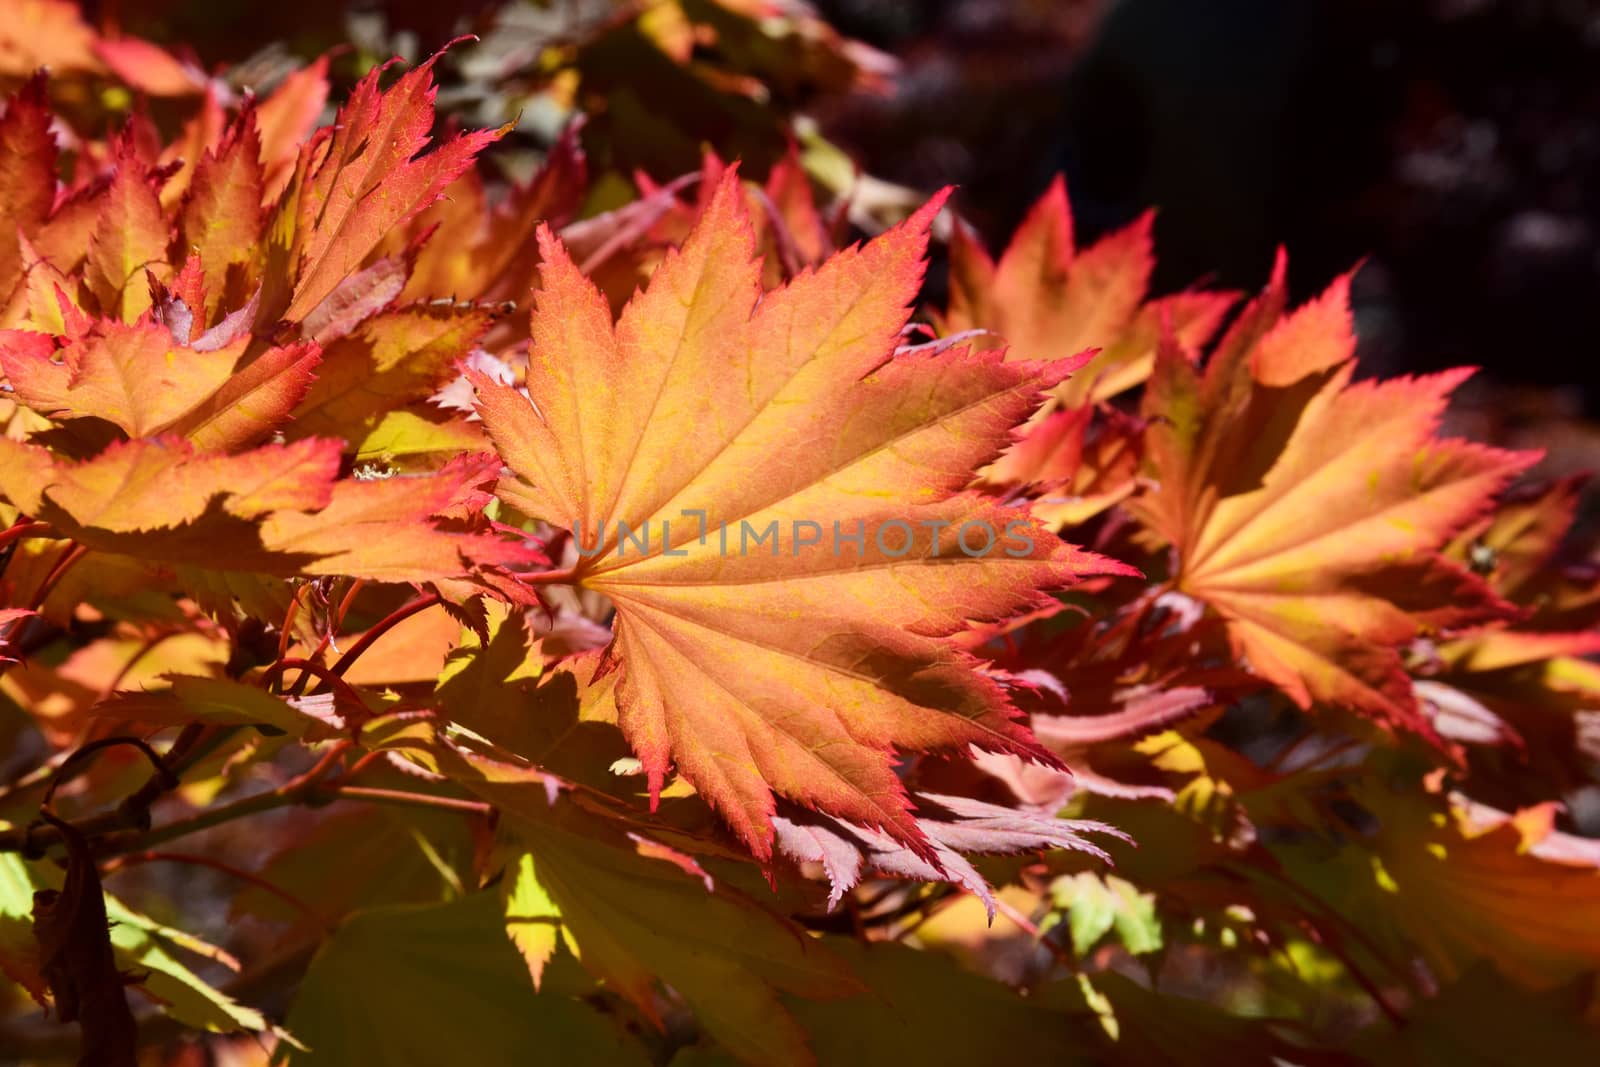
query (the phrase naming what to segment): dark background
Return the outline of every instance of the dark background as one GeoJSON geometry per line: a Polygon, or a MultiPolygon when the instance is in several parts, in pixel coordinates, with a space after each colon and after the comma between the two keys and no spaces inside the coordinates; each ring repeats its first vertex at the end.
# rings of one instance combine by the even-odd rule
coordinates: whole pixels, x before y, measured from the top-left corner
{"type": "MultiPolygon", "coordinates": [[[[1600,413],[1600,377],[1592,369],[1600,344],[1600,3],[1545,0],[817,0],[817,9],[840,30],[894,55],[902,65],[889,95],[857,94],[810,100],[807,110],[873,174],[923,190],[959,183],[961,210],[999,245],[1055,171],[1066,172],[1081,235],[1089,239],[1156,206],[1159,290],[1203,281],[1249,290],[1262,284],[1277,244],[1289,248],[1295,297],[1309,297],[1335,274],[1363,261],[1355,292],[1365,371],[1388,374],[1472,363],[1487,370],[1467,399],[1479,412],[1471,431],[1515,444],[1525,424],[1561,425],[1562,470],[1600,462],[1600,441],[1590,424],[1600,413]]],[[[347,12],[364,10],[427,51],[466,26],[482,27],[500,5],[492,2],[280,0],[270,4],[185,0],[102,0],[89,11],[159,40],[191,43],[211,62],[239,62],[274,40],[305,56],[347,39],[347,12]]],[[[551,9],[578,8],[589,0],[552,0],[551,9]]]]}
{"type": "Polygon", "coordinates": [[[1570,387],[1545,398],[1553,407],[1600,415],[1600,377],[1593,369],[1600,329],[1600,4],[1497,0],[1123,0],[1119,3],[1029,3],[1024,0],[824,0],[821,6],[840,28],[902,57],[909,64],[903,90],[877,112],[840,116],[835,126],[875,173],[924,188],[951,179],[965,184],[967,209],[999,240],[1057,168],[1066,172],[1081,227],[1091,233],[1126,222],[1147,205],[1157,206],[1158,286],[1171,289],[1205,277],[1231,287],[1259,287],[1278,243],[1288,246],[1296,295],[1307,296],[1334,274],[1365,259],[1356,290],[1368,368],[1389,373],[1470,363],[1504,383],[1570,387]]]}

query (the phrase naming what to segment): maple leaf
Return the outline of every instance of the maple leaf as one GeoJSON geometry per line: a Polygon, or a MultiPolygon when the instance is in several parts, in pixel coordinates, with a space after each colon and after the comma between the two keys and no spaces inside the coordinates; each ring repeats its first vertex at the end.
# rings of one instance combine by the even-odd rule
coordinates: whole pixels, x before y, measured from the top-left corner
{"type": "Polygon", "coordinates": [[[578,1067],[643,1067],[651,1062],[639,1043],[586,998],[554,991],[536,992],[499,919],[500,901],[493,892],[475,892],[447,902],[367,908],[342,923],[312,960],[289,1014],[288,1025],[311,1049],[284,1050],[290,1065],[382,1063],[405,1067],[442,1063],[513,1063],[543,1048],[559,1049],[560,1062],[578,1067]],[[441,1016],[452,1020],[449,1026],[432,1025],[441,1016]]]}
{"type": "Polygon", "coordinates": [[[152,177],[136,157],[130,133],[126,131],[114,144],[113,175],[96,218],[88,244],[85,283],[103,311],[131,322],[149,308],[151,300],[144,272],[153,269],[163,276],[166,272],[167,249],[171,232],[155,188],[160,179],[152,177]]]}
{"type": "Polygon", "coordinates": [[[16,608],[0,608],[0,666],[17,663],[21,660],[12,653],[14,643],[21,633],[23,621],[30,618],[37,617],[39,613],[30,609],[16,608]]]}
{"type": "Polygon", "coordinates": [[[1446,560],[1440,551],[1458,529],[1485,509],[1497,490],[1538,458],[1435,436],[1448,395],[1468,374],[1461,371],[1383,382],[1351,382],[1353,346],[1346,277],[1292,315],[1284,316],[1282,260],[1265,294],[1240,316],[1201,372],[1174,343],[1165,344],[1144,403],[1151,472],[1160,483],[1130,506],[1177,550],[1176,588],[1219,611],[1239,654],[1304,708],[1319,700],[1355,709],[1387,724],[1429,733],[1397,650],[1426,627],[1457,626],[1503,615],[1508,607],[1477,578],[1446,560]]]}
{"type": "Polygon", "coordinates": [[[263,203],[275,203],[291,177],[299,150],[317,127],[329,93],[327,76],[329,61],[325,54],[306,67],[289,74],[259,106],[257,116],[264,176],[263,203]]]}
{"type": "Polygon", "coordinates": [[[263,306],[265,316],[301,321],[351,275],[390,232],[433,203],[472,162],[477,152],[504,134],[505,129],[462,133],[424,154],[434,117],[432,71],[437,53],[401,77],[389,90],[379,90],[379,79],[388,64],[375,68],[355,87],[333,126],[323,128],[302,148],[292,184],[269,230],[269,263],[278,260],[284,272],[269,275],[273,288],[263,306]]]}
{"type": "Polygon", "coordinates": [[[316,378],[296,411],[289,435],[294,436],[338,436],[357,444],[368,436],[383,417],[410,402],[424,400],[449,378],[454,365],[467,356],[492,322],[486,313],[470,309],[438,308],[406,308],[386,312],[370,317],[352,333],[325,346],[316,378]]]}
{"type": "Polygon", "coordinates": [[[78,5],[70,0],[17,0],[8,12],[8,17],[0,27],[0,76],[27,77],[43,66],[64,73],[85,73],[101,71],[102,65],[95,53],[97,35],[84,20],[78,5]]]}
{"type": "Polygon", "coordinates": [[[99,703],[94,710],[94,714],[149,723],[182,725],[192,720],[234,725],[263,724],[298,737],[321,725],[318,719],[295,706],[258,688],[231,680],[191,675],[167,675],[161,680],[166,684],[163,688],[118,691],[99,703]]]}
{"type": "Polygon", "coordinates": [[[1496,591],[1524,611],[1520,619],[1473,629],[1434,644],[1413,666],[1416,688],[1435,709],[1446,735],[1465,742],[1510,745],[1539,785],[1538,798],[1588,782],[1593,744],[1584,740],[1584,713],[1600,700],[1600,666],[1591,660],[1600,649],[1600,632],[1593,627],[1600,607],[1600,577],[1575,554],[1572,565],[1561,558],[1579,503],[1582,476],[1547,485],[1518,486],[1504,494],[1495,512],[1462,529],[1448,549],[1449,557],[1474,570],[1496,591]]]}
{"type": "Polygon", "coordinates": [[[1583,558],[1592,552],[1592,535],[1574,537],[1574,524],[1589,476],[1580,474],[1544,484],[1515,485],[1504,493],[1493,512],[1461,530],[1447,550],[1447,556],[1478,573],[1503,597],[1527,609],[1530,615],[1518,625],[1529,630],[1576,632],[1593,628],[1600,619],[1600,578],[1583,558]]]}
{"type": "MultiPolygon", "coordinates": [[[[183,435],[201,451],[232,452],[258,443],[271,432],[282,427],[312,387],[323,353],[313,344],[292,344],[260,350],[260,344],[247,345],[244,358],[217,390],[164,429],[168,432],[183,435]]],[[[191,347],[200,348],[207,339],[196,340],[191,347]]]]}
{"type": "Polygon", "coordinates": [[[1000,618],[1046,600],[1042,593],[1091,573],[1127,573],[1127,568],[1065,545],[1015,511],[961,490],[975,468],[990,460],[1061,372],[984,353],[890,358],[923,273],[921,256],[937,199],[901,227],[764,296],[743,193],[731,168],[692,235],[613,323],[606,303],[547,230],[541,236],[543,288],[536,300],[528,397],[474,374],[484,424],[514,475],[496,489],[506,502],[572,530],[585,553],[573,578],[610,598],[618,610],[608,664],[619,667],[619,724],[642,760],[657,798],[671,763],[712,803],[759,858],[771,855],[774,793],[886,833],[931,859],[933,852],[893,771],[890,750],[985,748],[1052,760],[1016,721],[998,685],[941,639],[975,620],[1000,618]],[[1027,544],[983,556],[956,543],[964,526],[1028,533],[1027,544]],[[860,550],[827,551],[829,531],[851,532],[865,530],[860,550]],[[655,539],[630,554],[618,523],[655,539]],[[750,531],[770,532],[770,541],[748,552],[750,531]],[[745,547],[722,550],[729,527],[745,547]]]}
{"type": "Polygon", "coordinates": [[[208,146],[197,163],[179,220],[179,241],[184,254],[197,257],[205,273],[206,306],[196,309],[207,322],[213,312],[243,294],[230,292],[229,281],[235,281],[235,288],[242,288],[242,268],[255,260],[265,221],[261,207],[265,178],[255,107],[248,104],[218,143],[208,146]]]}
{"type": "Polygon", "coordinates": [[[1042,521],[1057,529],[1083,523],[1129,496],[1135,490],[1143,439],[1143,423],[1114,409],[1085,405],[1051,412],[1031,425],[1020,441],[981,473],[981,485],[1001,491],[1026,490],[1033,499],[1033,513],[1042,521]]]}
{"type": "Polygon", "coordinates": [[[36,234],[49,216],[55,195],[55,168],[58,150],[49,128],[51,119],[47,103],[46,80],[37,75],[9,100],[4,114],[0,116],[0,202],[7,206],[8,222],[0,228],[0,298],[9,296],[24,273],[24,261],[19,244],[19,235],[36,234]]]}
{"type": "Polygon", "coordinates": [[[40,972],[48,981],[60,1021],[80,1021],[83,1029],[83,1063],[102,1063],[110,1067],[134,1067],[137,1061],[137,1026],[127,1002],[122,973],[118,970],[110,939],[106,903],[97,868],[86,837],[72,825],[41,808],[41,818],[61,832],[68,847],[69,860],[63,887],[36,891],[33,903],[34,933],[39,944],[40,972]]]}
{"type": "MultiPolygon", "coordinates": [[[[764,183],[747,182],[745,186],[758,247],[764,264],[762,283],[765,289],[774,288],[806,267],[817,267],[835,248],[829,229],[817,209],[810,182],[800,162],[797,150],[792,145],[789,152],[772,166],[764,183]]],[[[693,179],[697,195],[692,203],[684,203],[673,197],[675,183],[660,185],[639,174],[640,199],[622,210],[643,209],[635,217],[640,225],[647,223],[646,233],[631,257],[638,266],[654,266],[660,257],[657,249],[682,242],[709,205],[729,165],[713,151],[706,150],[698,175],[687,175],[678,180],[693,179]],[[659,204],[659,209],[646,207],[659,204]]],[[[615,231],[618,237],[630,231],[625,226],[615,231]]]]}
{"type": "Polygon", "coordinates": [[[1288,1060],[1333,1067],[1351,1062],[1340,1056],[1325,1057],[1321,1050],[1308,1050],[1295,1025],[1266,1016],[1234,1014],[1188,995],[1159,993],[1118,971],[1106,969],[1076,981],[1063,979],[1038,992],[1037,1000],[1099,1017],[1100,1025],[1093,1036],[1103,1042],[1094,1063],[1135,1063],[1176,1067],[1188,1063],[1228,1062],[1253,1067],[1273,1067],[1288,1060]]]}
{"type": "MultiPolygon", "coordinates": [[[[1133,885],[1119,878],[1102,876],[1094,872],[1081,872],[1056,879],[1050,886],[1051,913],[1048,919],[1058,922],[1065,920],[1068,925],[1074,953],[1083,959],[1105,934],[1115,929],[1117,938],[1130,953],[1137,955],[1158,951],[1163,945],[1160,921],[1156,913],[1154,896],[1140,891],[1133,885]]],[[[1041,932],[1048,928],[1041,923],[1041,932]]]]}
{"type": "Polygon", "coordinates": [[[536,234],[540,221],[562,227],[580,210],[588,182],[588,167],[579,136],[583,124],[575,121],[563,131],[532,180],[512,187],[502,200],[490,206],[482,175],[475,169],[465,171],[436,204],[416,216],[405,229],[392,235],[383,248],[392,255],[420,242],[415,267],[406,287],[404,298],[418,300],[449,294],[452,299],[475,301],[520,301],[537,279],[538,253],[536,234]]]}
{"type": "Polygon", "coordinates": [[[112,72],[131,87],[141,92],[157,96],[184,96],[199,93],[205,86],[205,73],[190,65],[182,62],[160,47],[139,38],[123,36],[115,39],[102,39],[95,42],[94,51],[112,72]]]}
{"type": "Polygon", "coordinates": [[[475,563],[524,562],[527,550],[486,533],[449,528],[442,519],[478,509],[488,499],[480,487],[493,477],[494,457],[481,454],[461,457],[437,473],[367,481],[337,478],[342,443],[316,437],[227,455],[199,453],[182,438],[160,437],[118,442],[84,462],[61,461],[45,449],[0,438],[0,493],[18,508],[92,548],[198,567],[278,574],[346,574],[387,581],[427,581],[468,575],[475,563]]]}
{"type": "MultiPolygon", "coordinates": [[[[170,213],[187,195],[197,167],[211,146],[219,142],[228,123],[227,114],[215,86],[209,86],[201,99],[201,106],[184,125],[177,138],[161,147],[154,157],[166,177],[158,192],[162,209],[170,213]]],[[[144,116],[136,114],[130,118],[130,126],[141,131],[146,129],[144,116]]],[[[151,130],[149,140],[158,141],[160,136],[151,130]]]]}
{"type": "Polygon", "coordinates": [[[944,323],[950,333],[976,329],[994,333],[1008,341],[1011,360],[1052,360],[1068,358],[1090,348],[1101,349],[1084,369],[1054,391],[1061,404],[1069,408],[1113,395],[1140,383],[1150,374],[1159,334],[1164,324],[1189,346],[1207,342],[1234,301],[1232,293],[1187,292],[1145,303],[1152,269],[1151,215],[1081,251],[1075,249],[1072,219],[1064,181],[1058,175],[1028,214],[996,264],[973,235],[958,224],[951,240],[951,296],[944,323]]]}
{"type": "MultiPolygon", "coordinates": [[[[0,335],[0,363],[18,401],[56,421],[93,417],[110,422],[132,437],[149,437],[188,423],[198,430],[212,421],[195,411],[226,388],[229,395],[207,406],[207,414],[230,420],[244,414],[232,409],[242,401],[247,390],[240,388],[267,369],[310,368],[318,362],[314,347],[303,345],[248,353],[253,339],[246,334],[215,350],[201,351],[176,340],[170,330],[145,318],[132,326],[112,320],[96,321],[87,332],[54,352],[33,334],[0,335]]],[[[255,434],[264,433],[276,419],[259,417],[263,406],[253,403],[255,434]]],[[[235,434],[213,430],[208,436],[219,443],[238,440],[235,434]]]]}
{"type": "MultiPolygon", "coordinates": [[[[618,840],[581,821],[560,825],[554,817],[539,822],[519,821],[515,841],[524,847],[507,879],[507,920],[510,933],[552,931],[551,923],[585,966],[660,1022],[653,992],[660,979],[687,999],[705,1029],[746,1062],[805,1065],[816,1062],[805,1047],[805,1035],[778,999],[779,990],[814,1000],[848,995],[862,988],[837,957],[789,923],[717,883],[687,857],[654,855],[658,850],[618,840]]],[[[552,937],[537,944],[521,943],[536,974],[556,947],[552,937]]]]}
{"type": "Polygon", "coordinates": [[[1349,1049],[1363,1063],[1379,1067],[1412,1067],[1417,1064],[1492,1064],[1515,1063],[1582,1064],[1592,1056],[1594,1028],[1584,1017],[1592,996],[1592,980],[1583,977],[1559,988],[1535,993],[1511,981],[1489,962],[1479,962],[1409,1012],[1404,1026],[1398,1029],[1384,1020],[1357,1034],[1349,1049]]]}
{"type": "Polygon", "coordinates": [[[1002,1045],[1005,1058],[1028,1063],[1081,1067],[1094,1063],[1158,1062],[1089,1055],[1095,1025],[1081,1014],[1075,1019],[1031,991],[1026,997],[1007,984],[976,974],[943,951],[918,951],[899,941],[863,942],[843,937],[824,937],[820,943],[844,958],[869,986],[868,993],[846,999],[807,1001],[790,997],[790,1007],[807,1028],[820,1061],[827,1064],[912,1062],[950,1064],[997,1063],[1002,1045]]]}

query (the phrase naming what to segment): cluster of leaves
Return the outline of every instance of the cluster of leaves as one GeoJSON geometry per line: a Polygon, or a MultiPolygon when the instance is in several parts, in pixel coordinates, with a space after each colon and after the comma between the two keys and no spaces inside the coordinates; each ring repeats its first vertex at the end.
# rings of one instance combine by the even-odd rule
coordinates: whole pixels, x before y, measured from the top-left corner
{"type": "Polygon", "coordinates": [[[990,1063],[995,1049],[1044,1062],[1581,1062],[1600,959],[1600,848],[1564,829],[1560,801],[1593,781],[1600,581],[1564,538],[1580,487],[1519,481],[1538,458],[1441,437],[1438,422],[1459,375],[1356,382],[1347,278],[1290,311],[1282,265],[1256,299],[1200,290],[1150,300],[1151,220],[1078,250],[1064,187],[1052,186],[997,261],[958,223],[949,234],[950,299],[912,325],[940,195],[873,240],[854,244],[794,152],[774,154],[761,182],[708,154],[692,176],[634,174],[630,202],[597,209],[590,160],[570,128],[529,181],[506,185],[480,164],[506,128],[435,134],[433,60],[370,71],[326,123],[326,64],[312,64],[258,100],[203,86],[170,135],[141,111],[101,140],[56,115],[45,75],[19,82],[0,117],[0,547],[0,693],[12,752],[0,798],[0,961],[13,992],[4,1041],[48,1063],[64,1021],[79,1021],[85,1063],[170,1062],[186,1040],[294,1063],[518,1063],[534,1048],[593,1063],[990,1063]],[[1504,1018],[1539,1027],[1506,1046],[1504,1018]]]}

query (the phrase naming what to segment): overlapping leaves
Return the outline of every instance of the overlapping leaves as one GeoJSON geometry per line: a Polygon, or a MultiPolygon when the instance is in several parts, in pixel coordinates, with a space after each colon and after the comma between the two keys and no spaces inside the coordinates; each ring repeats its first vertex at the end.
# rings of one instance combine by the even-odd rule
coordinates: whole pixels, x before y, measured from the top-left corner
{"type": "Polygon", "coordinates": [[[617,668],[619,720],[659,795],[671,763],[724,815],[757,856],[771,854],[773,793],[883,831],[931,859],[932,851],[888,759],[889,750],[979,747],[1051,760],[1017,724],[999,685],[939,640],[973,620],[997,619],[1041,603],[1040,591],[1119,566],[1066,546],[1016,512],[960,490],[974,469],[991,458],[1060,372],[987,354],[890,358],[920,280],[924,232],[936,204],[893,232],[763,296],[738,178],[730,172],[681,252],[669,256],[614,326],[602,297],[547,234],[527,398],[479,375],[480,414],[514,474],[496,492],[522,510],[572,530],[584,556],[573,577],[618,605],[609,662],[617,668]],[[840,544],[839,533],[858,534],[859,544],[840,544]]]}
{"type": "MultiPolygon", "coordinates": [[[[529,182],[503,183],[473,163],[501,131],[433,136],[434,64],[372,71],[324,129],[325,60],[242,102],[137,42],[99,41],[59,3],[31,3],[63,27],[59,60],[70,79],[116,77],[194,106],[169,142],[141,112],[109,140],[58,137],[44,78],[20,84],[0,121],[0,342],[1,694],[25,713],[42,753],[108,734],[185,727],[184,793],[155,808],[156,833],[187,833],[188,804],[296,809],[183,853],[141,853],[137,815],[94,842],[105,867],[199,861],[254,885],[232,914],[289,942],[306,980],[287,1017],[303,1063],[511,1056],[545,1041],[576,1062],[974,1061],[1007,1040],[1045,1060],[1316,1062],[1336,1045],[1377,1061],[1450,1049],[1483,999],[1548,1016],[1559,1052],[1597,962],[1595,852],[1557,802],[1593,779],[1597,572],[1569,540],[1580,482],[1512,488],[1534,458],[1439,436],[1456,373],[1386,383],[1357,380],[1346,280],[1288,314],[1282,271],[1206,353],[1232,299],[1199,291],[1149,299],[1150,220],[1077,250],[1063,186],[1053,184],[996,263],[958,226],[940,340],[907,338],[936,201],[868,244],[833,254],[845,205],[820,206],[794,149],[757,185],[689,142],[625,147],[701,161],[699,175],[603,175],[617,153],[570,127],[529,182]],[[1223,962],[1226,995],[1203,1005],[1166,989],[1223,962]],[[1281,1023],[1231,1014],[1235,998],[1293,1015],[1281,1023]],[[1352,1046],[1328,1019],[1377,1023],[1352,1046]],[[1159,970],[1160,995],[1122,975],[1159,970]]],[[[230,957],[106,900],[119,925],[103,944],[185,1023],[272,1031],[264,1014],[202,984],[175,951],[230,957]]],[[[689,21],[718,28],[725,59],[763,42],[741,4],[629,12],[596,36],[602,48],[637,35],[700,78],[689,21]]],[[[0,935],[0,966],[42,997],[25,898],[42,867],[16,862],[0,935]]],[[[111,753],[64,776],[63,805],[116,823],[131,771],[111,753]]],[[[576,65],[616,106],[606,130],[650,129],[628,83],[583,45],[576,65]]],[[[28,845],[44,765],[1,790],[8,840],[28,845]]]]}

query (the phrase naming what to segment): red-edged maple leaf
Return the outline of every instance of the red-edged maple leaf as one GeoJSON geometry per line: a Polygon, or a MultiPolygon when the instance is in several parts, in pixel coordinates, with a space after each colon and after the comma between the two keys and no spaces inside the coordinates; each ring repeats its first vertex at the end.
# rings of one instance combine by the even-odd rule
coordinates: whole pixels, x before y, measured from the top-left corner
{"type": "Polygon", "coordinates": [[[1056,410],[1030,425],[1019,442],[982,472],[981,485],[1004,492],[1022,490],[1032,497],[1035,517],[1057,529],[1085,522],[1128,496],[1136,489],[1143,442],[1143,422],[1111,407],[1088,405],[1056,410]]]}
{"type": "Polygon", "coordinates": [[[343,574],[387,581],[425,581],[466,576],[476,564],[527,559],[527,551],[484,532],[451,529],[448,522],[481,508],[488,498],[482,488],[493,476],[494,458],[483,454],[464,456],[437,473],[367,481],[337,478],[341,449],[339,441],[315,438],[230,454],[200,454],[183,438],[157,437],[118,442],[84,462],[62,461],[43,448],[0,438],[0,494],[25,513],[43,520],[90,548],[198,567],[279,574],[343,574]]]}
{"type": "Polygon", "coordinates": [[[318,131],[301,150],[294,178],[269,230],[269,262],[280,266],[269,274],[270,291],[261,312],[268,317],[301,321],[357,269],[389,232],[429,206],[471,164],[477,152],[506,131],[484,130],[461,134],[426,152],[434,116],[432,70],[437,54],[402,76],[390,90],[379,90],[379,80],[387,65],[374,69],[356,86],[334,125],[318,131]]]}
{"type": "Polygon", "coordinates": [[[1486,508],[1496,490],[1538,458],[1435,436],[1449,394],[1469,372],[1351,384],[1354,341],[1348,305],[1348,278],[1342,278],[1323,296],[1285,317],[1282,260],[1268,289],[1234,324],[1202,371],[1172,342],[1163,347],[1145,402],[1149,464],[1157,484],[1133,506],[1177,550],[1176,588],[1209,604],[1226,619],[1234,645],[1254,669],[1304,707],[1320,700],[1358,710],[1381,721],[1428,732],[1397,650],[1426,627],[1456,626],[1502,615],[1508,607],[1477,578],[1439,553],[1456,531],[1486,508]]]}
{"type": "Polygon", "coordinates": [[[1479,573],[1502,596],[1530,611],[1523,627],[1541,631],[1583,631],[1600,623],[1600,577],[1585,557],[1593,554],[1594,534],[1574,536],[1574,524],[1589,477],[1581,473],[1552,482],[1514,486],[1503,495],[1493,513],[1461,530],[1449,548],[1448,556],[1479,573]]]}
{"type": "MultiPolygon", "coordinates": [[[[745,183],[752,223],[764,265],[763,287],[772,289],[805,268],[818,266],[837,246],[830,228],[819,213],[809,178],[800,163],[797,149],[791,146],[789,152],[772,167],[764,183],[745,183]]],[[[653,267],[659,258],[658,248],[681,242],[708,207],[729,165],[713,151],[706,151],[699,173],[679,180],[697,178],[693,202],[685,203],[673,197],[673,183],[660,185],[643,174],[635,175],[640,191],[640,206],[659,199],[662,211],[642,213],[648,220],[647,239],[635,253],[639,267],[653,267]]]]}
{"type": "MultiPolygon", "coordinates": [[[[152,436],[184,423],[214,427],[217,419],[235,420],[246,413],[231,409],[244,399],[240,389],[268,369],[314,368],[318,359],[314,347],[303,345],[268,350],[248,360],[251,339],[247,334],[214,351],[200,351],[179,342],[169,328],[154,324],[147,316],[131,326],[112,320],[96,321],[87,333],[55,351],[41,335],[22,333],[0,336],[0,363],[18,401],[57,422],[90,417],[110,422],[132,437],[152,436]],[[227,403],[208,405],[205,414],[197,410],[227,388],[227,403]]],[[[254,410],[258,435],[289,414],[280,403],[275,419],[259,405],[254,410]]]]}
{"type": "Polygon", "coordinates": [[[1072,219],[1064,181],[1058,176],[1034,205],[996,264],[973,235],[957,225],[951,243],[951,297],[944,321],[950,332],[978,329],[998,335],[1008,341],[1011,360],[1061,360],[1093,347],[1101,350],[1089,364],[1054,392],[1064,407],[1075,407],[1086,401],[1108,397],[1140,383],[1149,375],[1163,323],[1188,345],[1204,344],[1218,327],[1235,297],[1226,293],[1188,292],[1145,303],[1152,268],[1151,215],[1081,251],[1075,248],[1072,219]]]}
{"type": "Polygon", "coordinates": [[[178,223],[181,254],[196,257],[204,271],[206,299],[204,306],[191,309],[209,322],[219,307],[232,307],[246,300],[244,267],[255,260],[265,224],[262,206],[265,178],[255,109],[250,104],[217,143],[208,145],[196,164],[178,223]]]}
{"type": "Polygon", "coordinates": [[[171,229],[156,192],[161,178],[148,172],[136,157],[131,137],[126,133],[114,142],[113,171],[109,187],[101,204],[88,245],[85,272],[85,284],[103,312],[132,322],[151,306],[151,297],[146,272],[153,271],[163,280],[168,273],[167,254],[171,229]]]}
{"type": "Polygon", "coordinates": [[[1437,643],[1413,665],[1417,687],[1438,713],[1443,733],[1463,742],[1513,746],[1527,778],[1538,784],[1530,795],[1517,788],[1516,795],[1543,799],[1557,790],[1580,787],[1590,779],[1594,742],[1585,740],[1584,713],[1600,702],[1600,666],[1591,660],[1600,649],[1600,633],[1593,626],[1600,613],[1600,575],[1582,560],[1581,546],[1567,544],[1584,479],[1581,475],[1546,485],[1517,486],[1503,495],[1495,512],[1461,530],[1448,550],[1449,557],[1478,572],[1493,589],[1525,612],[1511,623],[1481,627],[1437,643]]]}
{"type": "Polygon", "coordinates": [[[394,309],[369,317],[359,328],[325,346],[316,378],[295,413],[289,436],[337,435],[358,446],[384,416],[412,402],[426,399],[451,376],[455,364],[465,358],[492,323],[489,315],[473,309],[425,308],[394,309]]]}
{"type": "Polygon", "coordinates": [[[1042,602],[1042,590],[1125,567],[1063,544],[1017,511],[961,490],[1061,374],[1060,366],[1004,362],[998,353],[891,356],[921,279],[926,230],[939,201],[868,246],[847,250],[783,288],[762,295],[754,239],[736,172],[730,169],[691,237],[663,263],[615,324],[603,298],[548,232],[542,235],[542,291],[537,295],[528,396],[477,375],[480,415],[516,479],[503,479],[496,492],[514,506],[572,530],[584,552],[573,579],[610,597],[618,610],[609,662],[618,668],[619,724],[641,758],[657,797],[672,762],[760,858],[771,855],[774,793],[890,835],[931,860],[932,849],[892,768],[891,751],[975,746],[1051,760],[1017,721],[998,684],[942,638],[974,621],[1003,617],[1042,602]],[[861,547],[837,540],[861,530],[861,547]]]}

